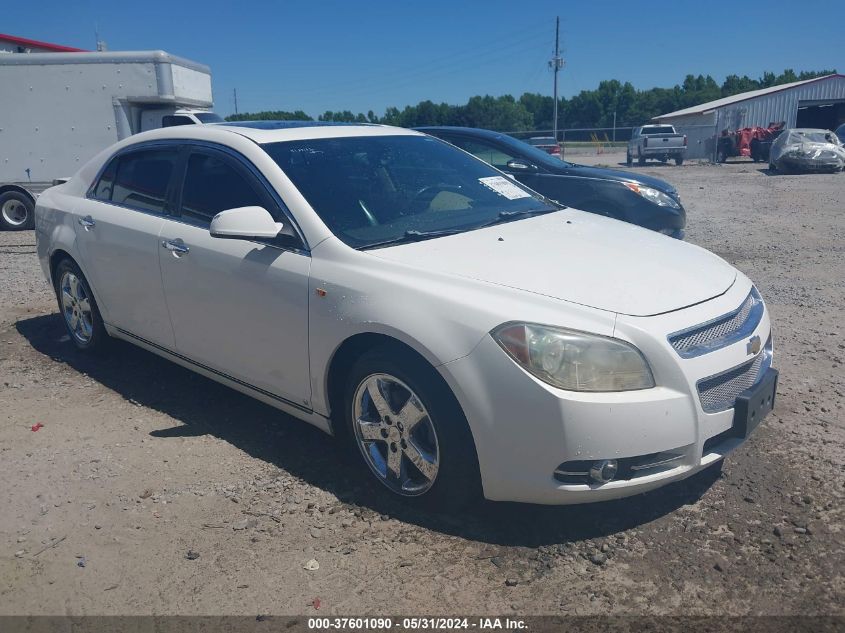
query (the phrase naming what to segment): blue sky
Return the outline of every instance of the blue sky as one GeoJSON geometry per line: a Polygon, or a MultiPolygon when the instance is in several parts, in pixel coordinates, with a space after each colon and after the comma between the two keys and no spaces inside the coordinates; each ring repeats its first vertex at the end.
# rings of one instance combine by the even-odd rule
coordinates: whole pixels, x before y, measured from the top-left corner
{"type": "Polygon", "coordinates": [[[553,50],[555,16],[560,14],[562,49],[567,64],[559,76],[561,96],[570,96],[610,78],[631,82],[638,88],[675,85],[688,73],[713,75],[719,82],[729,73],[757,77],[765,71],[833,69],[845,72],[845,3],[841,0],[808,0],[799,4],[783,0],[689,2],[511,1],[460,2],[456,0],[339,2],[295,2],[279,1],[221,2],[214,0],[168,1],[34,0],[4,3],[0,32],[93,50],[95,27],[111,50],[162,49],[211,66],[216,110],[225,116],[234,110],[232,91],[237,88],[240,111],[303,109],[314,116],[326,110],[382,111],[389,106],[403,107],[425,99],[463,104],[471,95],[534,92],[552,94],[552,75],[545,65],[553,50]]]}

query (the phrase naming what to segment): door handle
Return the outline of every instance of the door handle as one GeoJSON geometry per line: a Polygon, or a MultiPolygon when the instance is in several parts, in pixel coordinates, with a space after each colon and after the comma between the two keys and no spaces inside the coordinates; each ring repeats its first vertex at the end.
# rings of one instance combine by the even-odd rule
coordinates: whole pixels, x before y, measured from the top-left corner
{"type": "Polygon", "coordinates": [[[173,252],[174,256],[179,257],[184,254],[188,254],[190,250],[188,246],[184,244],[183,240],[179,238],[172,240],[162,240],[162,247],[172,252],[173,252]]]}
{"type": "Polygon", "coordinates": [[[95,227],[96,223],[90,215],[88,215],[82,218],[79,218],[78,223],[81,226],[87,231],[94,227],[95,227]]]}

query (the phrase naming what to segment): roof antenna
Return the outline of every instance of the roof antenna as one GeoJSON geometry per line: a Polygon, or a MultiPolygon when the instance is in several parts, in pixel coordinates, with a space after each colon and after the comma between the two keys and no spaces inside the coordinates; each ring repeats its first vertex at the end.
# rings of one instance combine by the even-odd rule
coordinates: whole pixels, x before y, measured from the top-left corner
{"type": "Polygon", "coordinates": [[[96,52],[102,52],[107,51],[107,45],[105,41],[100,40],[98,30],[98,26],[95,22],[95,30],[96,52]]]}

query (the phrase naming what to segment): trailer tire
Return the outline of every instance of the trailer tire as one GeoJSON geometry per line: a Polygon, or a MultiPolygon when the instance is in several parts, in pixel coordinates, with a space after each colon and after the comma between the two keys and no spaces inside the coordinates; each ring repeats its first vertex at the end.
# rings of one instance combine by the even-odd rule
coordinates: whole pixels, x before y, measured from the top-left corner
{"type": "Polygon", "coordinates": [[[13,190],[4,192],[0,196],[0,228],[11,231],[16,231],[34,229],[34,202],[28,195],[22,192],[13,190]]]}

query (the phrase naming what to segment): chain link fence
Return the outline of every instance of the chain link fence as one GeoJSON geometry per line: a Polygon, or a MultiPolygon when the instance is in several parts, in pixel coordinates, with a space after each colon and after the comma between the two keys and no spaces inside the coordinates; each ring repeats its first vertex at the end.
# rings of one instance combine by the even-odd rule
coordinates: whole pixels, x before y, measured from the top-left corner
{"type": "MultiPolygon", "coordinates": [[[[573,153],[595,153],[624,152],[635,127],[596,127],[592,128],[574,128],[558,129],[557,138],[564,155],[568,152],[573,153]]],[[[688,137],[686,158],[716,161],[717,132],[715,123],[710,125],[696,125],[676,126],[676,131],[688,137]]],[[[512,136],[524,140],[534,137],[554,137],[554,130],[540,130],[506,132],[512,136]]]]}

